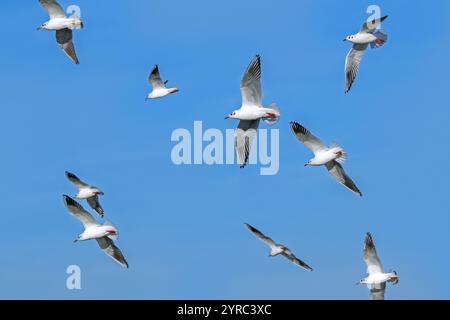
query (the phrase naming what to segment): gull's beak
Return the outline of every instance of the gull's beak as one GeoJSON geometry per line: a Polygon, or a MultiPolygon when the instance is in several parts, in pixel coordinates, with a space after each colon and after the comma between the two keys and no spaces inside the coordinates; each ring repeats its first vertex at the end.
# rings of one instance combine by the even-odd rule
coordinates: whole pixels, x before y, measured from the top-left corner
{"type": "Polygon", "coordinates": [[[226,115],[224,119],[229,119],[229,118],[228,114],[227,117],[226,115]]]}
{"type": "Polygon", "coordinates": [[[305,162],[304,167],[308,166],[308,163],[306,163],[305,162]]]}
{"type": "Polygon", "coordinates": [[[42,30],[43,28],[44,27],[41,26],[37,27],[37,30],[42,30]]]}
{"type": "Polygon", "coordinates": [[[73,241],[74,243],[78,242],[78,239],[76,239],[73,241]]]}

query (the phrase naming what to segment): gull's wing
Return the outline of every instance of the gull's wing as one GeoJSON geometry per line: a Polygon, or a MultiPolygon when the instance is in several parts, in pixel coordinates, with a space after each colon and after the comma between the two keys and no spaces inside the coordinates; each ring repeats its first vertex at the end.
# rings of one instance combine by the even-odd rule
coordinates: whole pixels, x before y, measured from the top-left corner
{"type": "Polygon", "coordinates": [[[104,211],[101,205],[100,205],[98,195],[91,197],[87,199],[87,201],[90,207],[94,210],[99,214],[102,219],[104,215],[104,211]]]}
{"type": "Polygon", "coordinates": [[[79,64],[79,61],[77,57],[74,45],[72,39],[72,30],[67,28],[65,29],[57,30],[56,33],[56,40],[60,47],[64,52],[75,64],[79,64]]]}
{"type": "Polygon", "coordinates": [[[358,73],[360,64],[362,60],[365,50],[368,45],[366,44],[354,44],[350,50],[346,57],[345,66],[345,93],[349,92],[358,73]]]}
{"type": "Polygon", "coordinates": [[[388,17],[387,15],[385,16],[380,18],[374,19],[370,21],[366,21],[362,26],[360,32],[363,33],[368,33],[373,31],[388,17]]]}
{"type": "Polygon", "coordinates": [[[237,159],[242,169],[247,164],[253,140],[256,135],[259,124],[260,119],[256,120],[241,120],[238,125],[238,126],[235,130],[235,146],[237,154],[237,159]]]}
{"type": "Polygon", "coordinates": [[[92,216],[89,212],[85,211],[83,207],[77,202],[65,194],[63,197],[64,199],[65,204],[70,213],[82,223],[85,228],[92,226],[98,226],[99,224],[92,216]]]}
{"type": "Polygon", "coordinates": [[[150,84],[151,84],[153,89],[164,88],[165,86],[165,85],[161,78],[158,65],[155,65],[150,74],[148,80],[150,84]]]}
{"type": "Polygon", "coordinates": [[[307,129],[302,126],[296,122],[291,122],[290,124],[293,132],[301,143],[302,143],[315,154],[319,151],[327,149],[327,146],[320,140],[316,137],[307,129]]]}
{"type": "Polygon", "coordinates": [[[252,61],[245,72],[240,85],[241,89],[242,101],[242,107],[253,107],[262,106],[261,73],[261,60],[258,54],[252,61]]]}
{"type": "Polygon", "coordinates": [[[383,268],[380,260],[377,254],[376,250],[371,234],[368,232],[366,235],[364,248],[363,253],[363,257],[365,262],[367,266],[367,273],[370,274],[375,273],[379,273],[383,272],[383,268]]]}
{"type": "Polygon", "coordinates": [[[65,173],[67,178],[78,188],[89,187],[89,185],[81,180],[74,174],[67,171],[65,173]]]}
{"type": "Polygon", "coordinates": [[[66,16],[64,11],[60,5],[54,0],[39,0],[40,3],[43,8],[48,12],[50,19],[59,18],[65,18],[66,16]]]}
{"type": "Polygon", "coordinates": [[[384,296],[386,287],[386,282],[382,282],[384,283],[374,285],[376,284],[370,286],[370,299],[373,300],[384,300],[384,296]]]}
{"type": "Polygon", "coordinates": [[[126,268],[130,267],[129,266],[121,251],[114,243],[110,238],[106,237],[101,237],[103,238],[98,238],[96,239],[100,247],[105,253],[122,266],[126,268]]]}
{"type": "Polygon", "coordinates": [[[245,222],[246,227],[258,238],[265,243],[271,247],[276,245],[274,241],[271,238],[266,236],[261,232],[257,229],[250,225],[246,223],[245,222]]]}
{"type": "Polygon", "coordinates": [[[350,177],[346,174],[341,164],[334,160],[327,163],[326,167],[330,174],[339,182],[353,192],[361,196],[362,196],[362,194],[350,177]]]}
{"type": "Polygon", "coordinates": [[[312,271],[314,270],[308,265],[304,262],[296,257],[290,250],[287,250],[283,252],[282,251],[281,255],[288,259],[293,263],[307,270],[312,271]]]}

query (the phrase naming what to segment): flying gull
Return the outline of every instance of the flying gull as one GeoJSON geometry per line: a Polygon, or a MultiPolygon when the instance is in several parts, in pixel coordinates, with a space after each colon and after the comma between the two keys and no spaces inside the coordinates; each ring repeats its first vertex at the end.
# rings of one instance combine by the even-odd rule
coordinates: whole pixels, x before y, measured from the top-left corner
{"type": "Polygon", "coordinates": [[[166,83],[167,85],[168,80],[164,81],[161,78],[158,65],[155,65],[150,74],[148,80],[152,87],[152,91],[147,95],[146,99],[152,99],[161,98],[170,94],[171,94],[175,93],[179,91],[177,87],[170,88],[166,88],[166,83]]]}
{"type": "Polygon", "coordinates": [[[117,240],[118,236],[118,230],[109,222],[105,222],[102,226],[93,218],[91,214],[84,210],[82,206],[74,200],[68,196],[64,194],[64,203],[71,214],[83,224],[85,230],[77,238],[74,242],[95,239],[102,250],[109,256],[123,267],[128,268],[129,266],[120,249],[115,245],[113,240],[117,240]]]}
{"type": "Polygon", "coordinates": [[[235,132],[235,146],[237,153],[237,158],[241,168],[245,167],[248,161],[253,140],[255,136],[261,119],[269,125],[276,123],[280,116],[280,111],[275,103],[263,108],[262,101],[261,78],[261,59],[259,55],[256,55],[245,72],[240,84],[242,99],[242,104],[240,108],[230,113],[225,118],[239,119],[240,121],[235,132]]]}
{"type": "Polygon", "coordinates": [[[38,0],[43,8],[48,12],[50,19],[39,27],[38,26],[38,31],[43,29],[51,31],[56,31],[56,40],[60,47],[64,52],[75,64],[80,64],[76,54],[72,39],[73,38],[72,29],[82,29],[84,25],[80,18],[76,16],[67,17],[64,12],[61,6],[54,0],[38,0]]]}
{"type": "Polygon", "coordinates": [[[364,23],[360,31],[356,34],[347,36],[344,40],[354,44],[347,55],[345,63],[345,92],[348,93],[352,86],[358,72],[361,61],[365,51],[370,43],[371,48],[377,48],[382,46],[387,40],[387,33],[383,30],[377,30],[378,26],[389,16],[385,16],[378,19],[374,19],[364,23]]]}
{"type": "Polygon", "coordinates": [[[314,153],[314,158],[308,161],[304,166],[318,166],[325,165],[330,174],[339,182],[353,192],[361,196],[362,194],[355,184],[345,172],[341,164],[346,160],[346,153],[339,145],[334,144],[330,147],[328,147],[308,130],[296,122],[291,122],[290,124],[293,132],[301,143],[303,144],[314,153]]]}
{"type": "Polygon", "coordinates": [[[296,257],[288,248],[280,244],[276,244],[272,239],[266,236],[261,232],[257,229],[250,225],[246,223],[246,227],[258,238],[269,246],[271,250],[269,256],[276,256],[280,254],[291,261],[293,263],[307,270],[312,271],[313,269],[308,265],[304,262],[296,257]]]}
{"type": "Polygon", "coordinates": [[[371,300],[384,300],[384,295],[386,287],[386,282],[390,282],[397,285],[399,278],[395,271],[386,273],[384,271],[380,260],[377,254],[373,240],[371,234],[368,232],[366,235],[364,248],[363,253],[364,260],[367,267],[367,272],[369,276],[361,280],[356,284],[366,284],[370,290],[371,294],[371,300]]]}
{"type": "Polygon", "coordinates": [[[76,186],[79,190],[75,197],[78,199],[86,199],[90,207],[93,209],[103,218],[104,214],[104,211],[99,202],[98,195],[104,195],[103,191],[96,187],[90,185],[86,183],[81,180],[74,174],[66,171],[65,173],[67,178],[76,186]]]}

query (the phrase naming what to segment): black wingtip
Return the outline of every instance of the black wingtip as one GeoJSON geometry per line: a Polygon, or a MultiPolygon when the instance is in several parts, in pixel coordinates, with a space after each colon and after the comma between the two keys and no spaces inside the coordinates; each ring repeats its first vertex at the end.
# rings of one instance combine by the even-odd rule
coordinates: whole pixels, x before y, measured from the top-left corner
{"type": "Polygon", "coordinates": [[[291,123],[290,121],[292,132],[293,130],[294,134],[299,133],[306,135],[310,134],[309,133],[309,131],[304,127],[300,124],[298,122],[292,121],[291,123]]]}
{"type": "Polygon", "coordinates": [[[255,228],[251,225],[247,223],[244,223],[247,228],[251,231],[253,232],[258,230],[255,229],[257,228],[255,228]]]}
{"type": "Polygon", "coordinates": [[[65,171],[65,174],[67,178],[77,178],[76,175],[68,171],[65,171]]]}
{"type": "Polygon", "coordinates": [[[75,200],[74,200],[69,196],[64,194],[63,197],[64,203],[67,205],[72,205],[76,203],[75,200]]]}

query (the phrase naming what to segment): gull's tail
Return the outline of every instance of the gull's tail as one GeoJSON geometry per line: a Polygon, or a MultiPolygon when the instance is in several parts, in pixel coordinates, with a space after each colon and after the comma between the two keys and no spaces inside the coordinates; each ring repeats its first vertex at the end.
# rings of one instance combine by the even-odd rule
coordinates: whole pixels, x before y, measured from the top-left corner
{"type": "Polygon", "coordinates": [[[114,241],[118,239],[118,231],[116,227],[109,221],[105,221],[103,224],[103,226],[110,226],[115,230],[115,234],[111,234],[107,235],[107,237],[114,241]]]}
{"type": "Polygon", "coordinates": [[[381,47],[382,46],[387,42],[388,38],[387,32],[385,30],[381,29],[379,30],[374,32],[373,35],[377,38],[374,42],[370,43],[372,49],[381,47]]]}
{"type": "Polygon", "coordinates": [[[280,110],[276,104],[274,103],[273,103],[266,107],[266,108],[274,110],[271,112],[266,113],[266,116],[262,118],[265,123],[270,126],[271,126],[278,122],[280,117],[280,110]]]}
{"type": "Polygon", "coordinates": [[[339,163],[342,164],[344,164],[347,159],[347,154],[342,147],[335,142],[334,141],[331,145],[331,149],[334,149],[334,151],[336,155],[337,156],[335,160],[339,163]]]}

